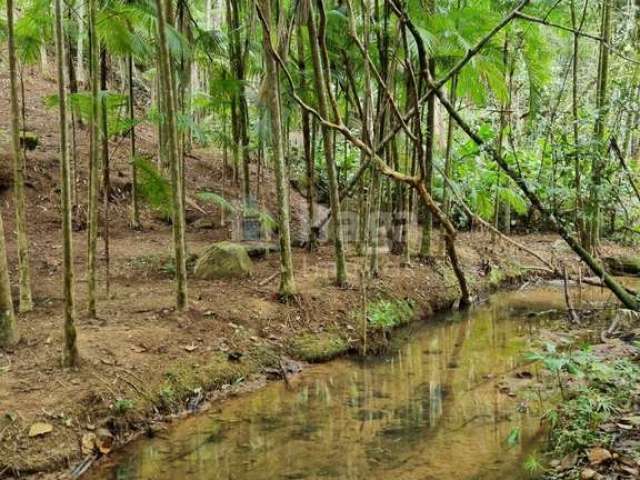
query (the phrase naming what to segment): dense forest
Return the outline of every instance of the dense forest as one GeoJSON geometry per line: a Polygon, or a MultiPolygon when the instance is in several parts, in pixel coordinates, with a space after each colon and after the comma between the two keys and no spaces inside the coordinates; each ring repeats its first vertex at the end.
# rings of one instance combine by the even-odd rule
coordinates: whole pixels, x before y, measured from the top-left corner
{"type": "MultiPolygon", "coordinates": [[[[277,0],[2,0],[0,19],[0,111],[0,397],[0,478],[46,471],[56,475],[85,458],[70,474],[75,478],[118,445],[179,411],[194,411],[224,385],[244,384],[250,374],[289,380],[308,362],[325,361],[347,352],[363,357],[390,355],[393,333],[413,320],[454,308],[471,319],[490,291],[509,285],[522,291],[555,285],[561,305],[529,305],[528,317],[553,322],[531,338],[525,365],[536,364],[536,381],[552,386],[539,413],[549,441],[515,463],[541,478],[640,478],[639,367],[636,334],[640,297],[631,276],[640,274],[640,176],[640,3],[636,0],[277,0]],[[596,331],[608,354],[584,353],[585,331],[596,331]],[[545,336],[570,331],[576,341],[568,347],[545,336]]],[[[509,433],[506,443],[525,444],[520,426],[509,433]]],[[[444,473],[452,478],[522,478],[513,473],[495,477],[444,473]]],[[[497,394],[518,396],[499,383],[497,394]]],[[[397,478],[436,478],[407,472],[397,478]]]]}

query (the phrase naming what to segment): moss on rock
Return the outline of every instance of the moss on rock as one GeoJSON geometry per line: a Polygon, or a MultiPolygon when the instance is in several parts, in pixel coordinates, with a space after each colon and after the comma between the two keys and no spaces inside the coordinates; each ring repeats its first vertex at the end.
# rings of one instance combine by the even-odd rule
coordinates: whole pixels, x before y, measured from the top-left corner
{"type": "Polygon", "coordinates": [[[337,333],[331,332],[323,332],[317,334],[311,333],[307,333],[294,337],[289,344],[289,351],[292,356],[301,360],[312,362],[320,362],[329,360],[349,351],[349,342],[337,333]]]}
{"type": "Polygon", "coordinates": [[[200,279],[207,280],[246,277],[251,274],[253,266],[252,262],[246,250],[243,246],[236,243],[226,241],[216,243],[208,247],[200,256],[195,265],[194,272],[195,277],[200,279]]]}

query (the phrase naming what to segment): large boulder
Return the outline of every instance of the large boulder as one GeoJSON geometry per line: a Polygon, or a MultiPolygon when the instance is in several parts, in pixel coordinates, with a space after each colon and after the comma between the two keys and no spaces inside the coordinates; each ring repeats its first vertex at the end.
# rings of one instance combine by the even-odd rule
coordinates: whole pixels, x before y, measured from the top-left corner
{"type": "Polygon", "coordinates": [[[246,277],[251,274],[253,264],[245,249],[241,244],[225,241],[213,244],[205,249],[196,262],[194,270],[194,275],[196,278],[209,280],[216,279],[237,278],[246,277]]]}

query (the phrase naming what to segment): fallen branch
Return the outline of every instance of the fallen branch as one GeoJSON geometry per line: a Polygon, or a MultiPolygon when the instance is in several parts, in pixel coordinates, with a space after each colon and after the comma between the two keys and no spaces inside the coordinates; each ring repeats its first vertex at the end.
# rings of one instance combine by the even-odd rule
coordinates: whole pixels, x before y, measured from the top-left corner
{"type": "Polygon", "coordinates": [[[280,272],[276,272],[258,283],[258,286],[265,286],[279,276],[280,272]]]}

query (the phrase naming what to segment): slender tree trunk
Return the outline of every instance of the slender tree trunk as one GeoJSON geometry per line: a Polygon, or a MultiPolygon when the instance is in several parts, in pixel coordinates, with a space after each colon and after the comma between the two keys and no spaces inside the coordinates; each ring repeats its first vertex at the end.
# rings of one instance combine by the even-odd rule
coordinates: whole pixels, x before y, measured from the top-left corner
{"type": "Polygon", "coordinates": [[[242,45],[240,34],[241,29],[240,22],[240,0],[227,0],[227,14],[231,41],[230,45],[232,57],[231,62],[235,77],[239,83],[236,95],[238,136],[242,158],[242,189],[245,208],[249,207],[249,202],[251,197],[250,186],[250,163],[248,129],[248,108],[246,98],[246,90],[244,82],[245,78],[245,56],[242,45]]]}
{"type": "Polygon", "coordinates": [[[97,0],[89,0],[89,30],[90,56],[89,60],[91,91],[90,140],[88,220],[88,258],[87,273],[88,295],[88,315],[95,318],[97,314],[96,305],[96,274],[97,252],[98,218],[98,195],[99,185],[98,181],[99,165],[99,126],[100,112],[99,89],[100,84],[99,61],[99,42],[96,32],[97,10],[97,0]]]}
{"type": "MultiPolygon", "coordinates": [[[[346,261],[343,243],[342,224],[342,216],[337,178],[337,169],[333,152],[332,131],[326,127],[322,126],[325,159],[329,184],[329,190],[331,214],[331,226],[336,259],[336,282],[338,286],[345,286],[347,282],[347,272],[346,261]]],[[[319,35],[323,34],[317,30],[314,15],[313,0],[309,0],[308,5],[309,9],[308,24],[309,41],[310,41],[314,75],[314,84],[318,100],[318,109],[323,118],[328,118],[328,110],[327,89],[330,85],[327,79],[327,71],[328,65],[325,65],[321,58],[319,35]]]]}
{"type": "MultiPolygon", "coordinates": [[[[268,99],[271,122],[272,142],[272,162],[274,166],[276,179],[276,188],[278,207],[278,221],[280,245],[280,261],[281,271],[279,293],[281,298],[286,299],[296,294],[296,288],[294,278],[290,236],[289,215],[289,198],[287,186],[287,180],[283,146],[278,76],[276,63],[269,50],[270,42],[268,30],[263,30],[263,44],[266,67],[266,82],[270,85],[268,99]]],[[[259,7],[267,25],[271,25],[271,7],[270,0],[260,0],[259,7]]]]}
{"type": "Polygon", "coordinates": [[[85,82],[84,53],[85,25],[85,1],[78,1],[77,5],[78,25],[77,37],[76,56],[77,80],[81,83],[85,82]]]}
{"type": "Polygon", "coordinates": [[[101,109],[101,136],[102,158],[102,169],[103,209],[103,221],[102,230],[104,246],[105,268],[105,287],[106,297],[109,298],[110,288],[110,234],[109,230],[110,226],[109,210],[110,182],[110,166],[108,120],[108,110],[106,101],[108,68],[107,63],[107,53],[105,48],[101,48],[101,55],[100,65],[101,73],[100,78],[102,94],[101,109]]]}
{"type": "Polygon", "coordinates": [[[133,72],[134,64],[132,56],[128,56],[128,78],[129,100],[128,104],[129,114],[129,118],[131,123],[130,136],[130,158],[132,179],[131,182],[131,217],[130,224],[132,229],[139,230],[141,226],[138,199],[137,175],[136,158],[137,154],[136,143],[135,116],[135,104],[133,80],[133,72]]]}
{"type": "MultiPolygon", "coordinates": [[[[434,149],[435,131],[435,99],[431,95],[427,101],[425,148],[424,180],[426,188],[430,195],[432,194],[433,174],[434,149]]],[[[420,256],[424,258],[429,258],[432,254],[432,242],[433,216],[430,209],[425,209],[422,240],[420,252],[420,256]]],[[[435,76],[435,62],[431,57],[428,61],[428,67],[432,76],[435,76]]]]}
{"type": "MultiPolygon", "coordinates": [[[[307,245],[308,251],[313,251],[317,249],[317,232],[315,228],[315,164],[312,149],[311,127],[310,114],[305,110],[301,108],[301,119],[303,139],[303,145],[306,169],[308,214],[308,224],[309,228],[307,245]]],[[[306,68],[304,42],[302,28],[305,19],[302,19],[296,29],[297,35],[297,40],[298,66],[300,73],[300,90],[305,93],[307,88],[306,81],[306,68]]]]}
{"type": "Polygon", "coordinates": [[[174,85],[172,81],[171,66],[167,42],[165,19],[165,12],[161,0],[155,0],[158,13],[157,27],[159,50],[160,76],[165,107],[168,138],[168,153],[171,176],[174,257],[176,269],[176,307],[178,311],[184,310],[187,304],[187,290],[184,225],[185,225],[180,162],[175,115],[176,107],[174,85]]]}
{"type": "Polygon", "coordinates": [[[68,139],[67,102],[64,71],[65,57],[61,0],[54,0],[57,61],[57,69],[59,104],[61,197],[62,227],[63,269],[64,323],[64,346],[63,365],[69,367],[76,367],[79,362],[79,356],[76,338],[74,297],[73,262],[71,216],[72,205],[71,200],[71,172],[68,151],[68,139]]]}
{"type": "MultiPolygon", "coordinates": [[[[14,344],[18,339],[16,328],[16,324],[12,300],[5,242],[4,228],[1,213],[0,214],[0,349],[14,344]]],[[[13,0],[7,0],[6,4],[7,12],[8,47],[9,59],[10,63],[12,122],[12,144],[15,157],[21,154],[19,139],[19,126],[16,120],[18,119],[17,92],[17,86],[15,86],[16,50],[14,35],[14,11],[13,0]]]]}
{"type": "Polygon", "coordinates": [[[611,35],[611,0],[603,0],[601,27],[601,36],[605,43],[600,43],[600,57],[599,62],[598,85],[596,97],[596,105],[595,138],[598,143],[598,153],[593,157],[592,166],[592,183],[590,203],[590,234],[589,247],[592,252],[598,248],[600,243],[601,218],[602,184],[602,179],[605,166],[607,149],[604,140],[608,107],[607,91],[608,87],[609,65],[609,43],[611,35]]]}
{"type": "Polygon", "coordinates": [[[14,11],[13,0],[8,0],[7,7],[7,13],[11,15],[9,31],[9,61],[11,120],[11,128],[13,155],[12,163],[14,178],[14,197],[16,221],[16,228],[19,276],[19,293],[20,297],[19,312],[27,312],[33,309],[30,274],[29,255],[29,243],[27,231],[25,196],[24,187],[24,160],[23,151],[20,144],[20,114],[19,110],[16,48],[13,27],[13,17],[14,11]]]}
{"type": "MultiPolygon", "coordinates": [[[[453,144],[453,136],[455,128],[455,123],[450,115],[448,118],[447,133],[447,139],[445,155],[445,163],[444,168],[446,178],[452,178],[453,164],[452,158],[453,144]]],[[[450,216],[451,210],[451,206],[450,193],[448,185],[445,181],[443,187],[443,211],[445,215],[450,216]]],[[[455,106],[457,101],[457,76],[454,76],[451,81],[449,93],[450,99],[453,105],[455,106]]]]}
{"type": "Polygon", "coordinates": [[[585,235],[584,214],[584,208],[582,199],[581,184],[581,165],[579,123],[579,100],[578,83],[579,51],[579,33],[577,33],[578,25],[574,0],[571,0],[570,6],[571,10],[571,20],[572,28],[577,31],[573,36],[572,82],[572,108],[574,157],[575,192],[575,224],[578,237],[583,247],[588,248],[589,243],[585,235]]]}
{"type": "Polygon", "coordinates": [[[371,193],[370,203],[371,209],[370,215],[369,242],[369,252],[370,256],[369,265],[369,275],[374,278],[379,277],[379,258],[378,251],[379,245],[382,196],[382,175],[377,171],[373,171],[371,177],[371,185],[370,189],[371,193]]]}

